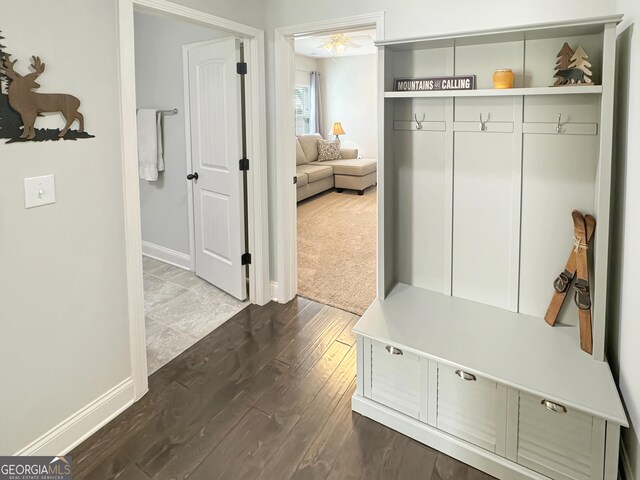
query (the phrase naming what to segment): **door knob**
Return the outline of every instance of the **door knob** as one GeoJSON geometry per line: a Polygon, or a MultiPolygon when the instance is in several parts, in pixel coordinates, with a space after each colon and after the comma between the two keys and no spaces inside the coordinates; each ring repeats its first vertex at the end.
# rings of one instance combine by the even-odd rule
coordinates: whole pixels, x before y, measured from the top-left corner
{"type": "Polygon", "coordinates": [[[188,180],[198,180],[199,176],[197,172],[192,173],[194,174],[188,174],[187,177],[188,180]]]}

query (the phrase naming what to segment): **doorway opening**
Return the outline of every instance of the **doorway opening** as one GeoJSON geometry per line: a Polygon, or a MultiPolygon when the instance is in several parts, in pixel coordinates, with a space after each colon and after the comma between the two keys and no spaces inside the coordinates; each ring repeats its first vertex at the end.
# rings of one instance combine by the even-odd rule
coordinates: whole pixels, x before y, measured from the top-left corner
{"type": "Polygon", "coordinates": [[[294,178],[292,188],[279,189],[278,199],[281,258],[279,274],[278,301],[286,302],[296,294],[361,315],[376,297],[377,190],[378,124],[379,97],[378,92],[378,53],[373,41],[383,37],[383,14],[373,14],[310,25],[283,28],[276,31],[276,71],[288,73],[277,76],[278,155],[279,178],[285,186],[285,177],[294,178]],[[283,109],[293,103],[295,108],[283,109]]]}
{"type": "Polygon", "coordinates": [[[141,218],[147,356],[148,372],[152,373],[218,327],[248,305],[248,273],[242,256],[249,251],[245,230],[247,222],[245,176],[237,161],[246,156],[244,113],[244,76],[238,69],[243,59],[243,42],[224,31],[184,20],[135,11],[134,24],[136,56],[136,86],[141,218]]]}
{"type": "Polygon", "coordinates": [[[295,62],[296,176],[297,294],[362,316],[376,295],[377,151],[377,49],[374,44],[376,29],[359,29],[313,34],[295,38],[295,62]]]}
{"type": "Polygon", "coordinates": [[[266,115],[263,31],[163,0],[118,0],[122,109],[123,169],[125,200],[125,222],[132,362],[136,400],[148,390],[147,374],[189,346],[172,344],[177,332],[189,336],[192,344],[249,303],[264,304],[269,301],[269,270],[266,186],[266,115]],[[151,335],[163,333],[160,343],[169,347],[160,360],[147,366],[147,344],[151,335]],[[143,282],[147,288],[147,312],[158,322],[145,321],[145,292],[143,282]],[[153,202],[165,198],[163,207],[145,211],[153,202]],[[149,23],[147,41],[139,39],[145,30],[140,21],[149,23]],[[174,196],[162,197],[172,185],[174,196]],[[181,324],[169,324],[172,313],[181,324]],[[140,70],[149,69],[146,79],[140,70]],[[140,115],[144,110],[147,117],[143,122],[140,115]],[[140,178],[149,173],[151,169],[151,179],[140,178]]]}

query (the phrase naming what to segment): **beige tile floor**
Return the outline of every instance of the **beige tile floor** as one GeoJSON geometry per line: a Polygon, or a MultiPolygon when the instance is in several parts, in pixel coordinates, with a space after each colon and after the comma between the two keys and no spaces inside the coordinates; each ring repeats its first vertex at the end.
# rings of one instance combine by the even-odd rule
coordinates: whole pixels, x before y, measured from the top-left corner
{"type": "Polygon", "coordinates": [[[196,276],[193,272],[184,270],[148,257],[143,257],[145,312],[148,372],[149,376],[154,372],[218,327],[248,305],[248,302],[242,302],[196,276]]]}

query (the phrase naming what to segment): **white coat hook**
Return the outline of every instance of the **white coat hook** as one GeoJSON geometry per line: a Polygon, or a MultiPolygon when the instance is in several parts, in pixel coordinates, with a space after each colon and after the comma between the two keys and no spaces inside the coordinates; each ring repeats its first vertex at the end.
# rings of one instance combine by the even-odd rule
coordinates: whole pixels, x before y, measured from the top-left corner
{"type": "Polygon", "coordinates": [[[486,124],[489,120],[490,116],[488,113],[487,120],[485,120],[483,119],[483,115],[481,112],[480,114],[480,131],[486,131],[487,127],[486,124]]]}
{"type": "Polygon", "coordinates": [[[563,129],[561,121],[562,113],[558,114],[558,119],[557,123],[554,128],[557,134],[558,133],[562,133],[563,129]]]}
{"type": "Polygon", "coordinates": [[[422,120],[418,120],[417,114],[414,114],[414,118],[416,123],[416,128],[417,130],[421,130],[423,128],[422,125],[426,118],[426,114],[423,113],[423,115],[422,120]]]}

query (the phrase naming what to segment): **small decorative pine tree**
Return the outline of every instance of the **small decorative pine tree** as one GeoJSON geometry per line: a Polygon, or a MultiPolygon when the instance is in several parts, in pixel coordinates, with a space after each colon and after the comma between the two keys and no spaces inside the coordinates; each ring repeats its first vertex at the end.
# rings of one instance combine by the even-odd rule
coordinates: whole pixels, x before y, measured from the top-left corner
{"type": "MultiPolygon", "coordinates": [[[[0,90],[0,94],[6,95],[8,87],[8,81],[9,81],[3,68],[3,63],[5,58],[5,54],[3,49],[6,47],[0,43],[0,90]]],[[[2,37],[2,32],[0,30],[0,42],[6,37],[2,37]]]]}
{"type": "Polygon", "coordinates": [[[590,69],[592,66],[588,60],[588,56],[581,45],[575,52],[571,57],[571,63],[569,68],[582,70],[584,73],[584,83],[590,84],[592,81],[591,79],[592,73],[590,69]]]}
{"type": "MultiPolygon", "coordinates": [[[[21,117],[16,111],[11,108],[8,98],[8,91],[10,79],[7,77],[6,72],[3,67],[3,62],[7,55],[7,54],[4,50],[5,46],[0,43],[0,138],[7,138],[11,139],[20,135],[21,117]]],[[[4,39],[0,31],[0,41],[4,39]]]]}
{"type": "MultiPolygon", "coordinates": [[[[565,42],[560,51],[558,52],[555,70],[557,72],[571,68],[570,66],[574,52],[569,45],[565,42]]],[[[553,77],[557,79],[554,86],[558,86],[562,84],[565,78],[557,73],[553,77]]]]}

